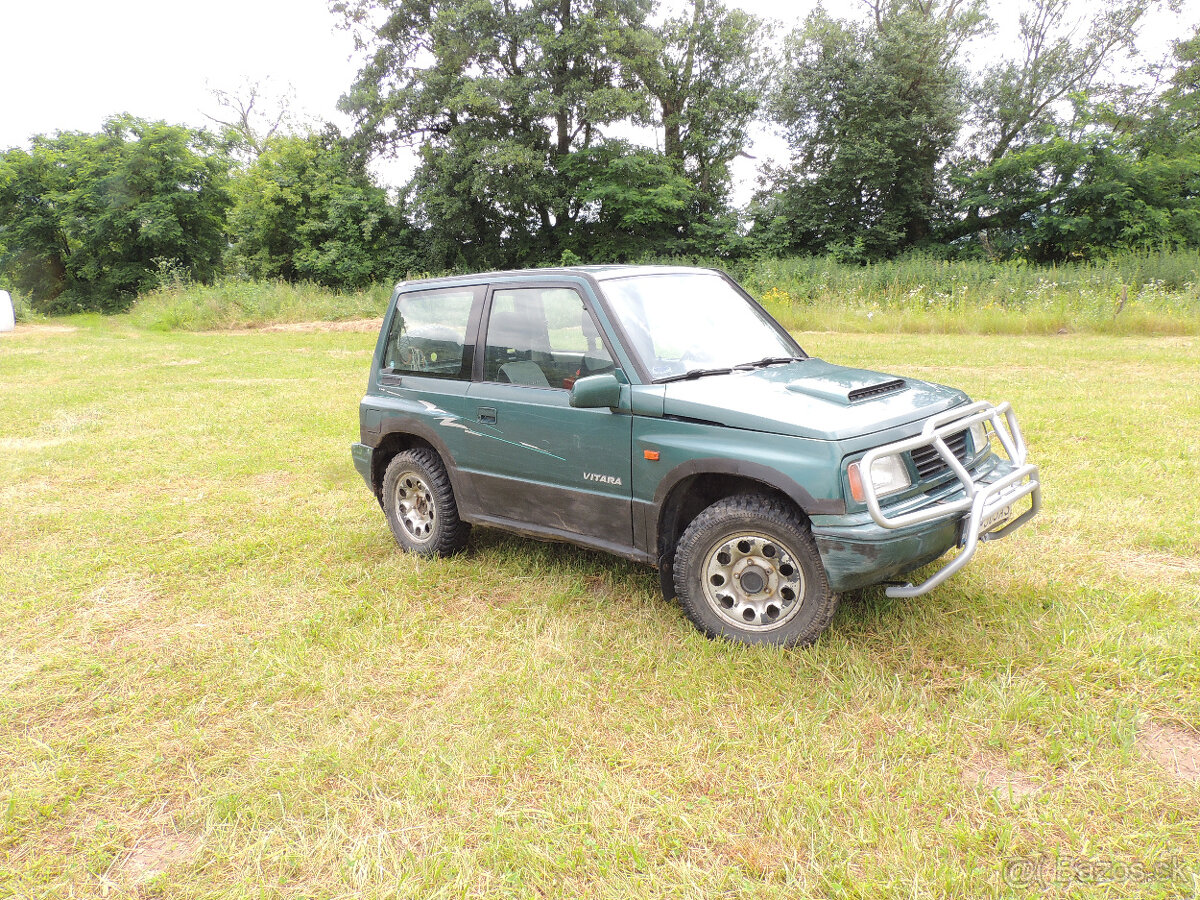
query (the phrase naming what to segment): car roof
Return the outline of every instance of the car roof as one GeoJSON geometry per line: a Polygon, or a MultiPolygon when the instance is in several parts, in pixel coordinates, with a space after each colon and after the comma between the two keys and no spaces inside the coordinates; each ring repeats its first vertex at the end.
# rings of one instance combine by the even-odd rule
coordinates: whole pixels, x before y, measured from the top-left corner
{"type": "Polygon", "coordinates": [[[719,275],[715,269],[687,266],[651,265],[625,265],[611,264],[496,271],[401,281],[397,283],[396,288],[460,284],[473,284],[495,280],[557,278],[582,275],[596,281],[647,275],[696,274],[719,275]]]}

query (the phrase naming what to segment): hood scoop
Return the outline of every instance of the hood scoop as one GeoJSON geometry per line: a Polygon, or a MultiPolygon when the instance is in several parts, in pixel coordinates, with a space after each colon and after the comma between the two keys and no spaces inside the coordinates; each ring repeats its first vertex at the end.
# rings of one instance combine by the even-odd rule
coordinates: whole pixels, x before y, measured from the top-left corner
{"type": "Polygon", "coordinates": [[[843,381],[817,378],[796,381],[787,385],[787,390],[819,399],[847,405],[860,401],[870,399],[903,390],[907,385],[903,379],[893,379],[855,387],[851,387],[843,381]]]}
{"type": "Polygon", "coordinates": [[[848,394],[848,401],[852,403],[857,401],[869,399],[902,390],[906,387],[906,382],[902,379],[893,379],[872,385],[851,390],[848,394]]]}

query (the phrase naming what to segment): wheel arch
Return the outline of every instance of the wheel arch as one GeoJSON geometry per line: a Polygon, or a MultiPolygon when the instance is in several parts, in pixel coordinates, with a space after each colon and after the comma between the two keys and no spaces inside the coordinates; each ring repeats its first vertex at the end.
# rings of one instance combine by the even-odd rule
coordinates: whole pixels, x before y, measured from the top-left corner
{"type": "Polygon", "coordinates": [[[795,507],[807,521],[811,515],[845,513],[844,501],[814,498],[810,493],[792,479],[775,469],[748,461],[724,459],[702,459],[688,462],[676,467],[661,481],[655,495],[653,508],[658,511],[653,542],[659,562],[660,581],[665,597],[674,596],[673,563],[678,540],[691,521],[705,508],[727,497],[742,493],[759,493],[777,497],[795,507]]]}
{"type": "Polygon", "coordinates": [[[454,493],[461,507],[463,492],[462,477],[446,445],[430,430],[415,420],[385,423],[386,431],[373,451],[371,476],[373,492],[382,506],[382,491],[384,476],[389,463],[398,454],[412,449],[423,448],[430,449],[438,455],[448,474],[454,493]]]}

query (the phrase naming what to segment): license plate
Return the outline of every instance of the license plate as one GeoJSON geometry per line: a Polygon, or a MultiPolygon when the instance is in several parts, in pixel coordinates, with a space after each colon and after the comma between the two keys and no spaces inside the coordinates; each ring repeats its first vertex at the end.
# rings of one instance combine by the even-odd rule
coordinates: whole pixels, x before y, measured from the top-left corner
{"type": "Polygon", "coordinates": [[[978,531],[982,534],[988,532],[1011,517],[1012,513],[1012,505],[1009,504],[984,518],[978,531]]]}

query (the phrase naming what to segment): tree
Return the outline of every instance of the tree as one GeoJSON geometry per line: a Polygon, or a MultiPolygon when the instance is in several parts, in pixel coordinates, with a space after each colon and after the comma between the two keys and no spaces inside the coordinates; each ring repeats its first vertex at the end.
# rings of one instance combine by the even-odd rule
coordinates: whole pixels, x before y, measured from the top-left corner
{"type": "Polygon", "coordinates": [[[294,88],[290,88],[282,95],[270,96],[263,83],[258,81],[246,81],[238,92],[215,88],[211,93],[221,111],[216,116],[205,113],[205,117],[218,126],[234,153],[244,160],[252,162],[265,151],[270,140],[276,136],[292,132],[296,124],[290,110],[295,100],[294,88]]]}
{"type": "Polygon", "coordinates": [[[1137,132],[1137,143],[1143,155],[1155,154],[1170,155],[1181,153],[1200,154],[1200,25],[1190,37],[1174,43],[1165,90],[1148,101],[1140,111],[1143,115],[1133,118],[1133,130],[1137,132]]]}
{"type": "Polygon", "coordinates": [[[428,231],[434,266],[519,264],[557,258],[582,208],[561,165],[573,152],[586,151],[601,140],[603,128],[630,117],[642,100],[621,86],[618,48],[646,14],[642,0],[346,0],[331,4],[354,27],[368,60],[341,106],[356,117],[359,131],[377,148],[421,145],[421,169],[413,185],[416,206],[428,231]]]}
{"type": "Polygon", "coordinates": [[[650,0],[338,0],[331,5],[355,32],[367,60],[342,106],[356,117],[357,129],[376,149],[419,146],[421,165],[411,185],[414,208],[425,231],[431,266],[495,267],[558,260],[564,250],[583,248],[588,256],[711,251],[735,226],[728,204],[729,162],[746,147],[748,127],[759,104],[762,83],[759,20],[710,0],[692,0],[691,12],[655,25],[649,21],[650,0]],[[660,152],[615,139],[616,130],[651,125],[663,128],[664,149],[660,152]],[[652,204],[644,216],[612,215],[619,197],[652,204]],[[643,176],[657,171],[665,189],[647,191],[643,176]],[[598,170],[585,164],[605,160],[598,170]]]}
{"type": "Polygon", "coordinates": [[[954,180],[964,214],[945,230],[953,236],[981,233],[994,255],[1016,255],[1043,261],[1088,257],[1121,249],[1200,246],[1200,117],[1196,100],[1200,68],[1196,63],[1200,36],[1175,43],[1173,64],[1167,66],[1166,87],[1115,94],[1103,90],[1099,102],[1090,102],[1085,95],[1075,95],[1070,106],[1069,126],[1045,127],[1045,135],[1014,142],[996,161],[956,174],[954,180]]]}
{"type": "Polygon", "coordinates": [[[232,181],[233,206],[229,214],[230,262],[254,277],[312,281],[336,288],[359,288],[404,271],[413,265],[412,240],[400,211],[390,203],[386,191],[373,183],[361,154],[335,131],[317,135],[276,137],[264,141],[257,159],[232,181]]]}
{"type": "Polygon", "coordinates": [[[1076,38],[1079,5],[1077,0],[1030,0],[1018,16],[1020,53],[1017,59],[1005,59],[988,68],[974,89],[975,149],[985,163],[995,162],[1011,150],[1021,150],[1050,136],[1070,136],[1073,123],[1062,117],[1072,113],[1071,97],[1092,91],[1106,64],[1119,52],[1132,50],[1137,26],[1152,0],[1111,0],[1092,8],[1092,18],[1081,40],[1076,38]]]}
{"type": "Polygon", "coordinates": [[[689,213],[698,206],[695,187],[671,160],[656,152],[620,141],[611,140],[574,154],[564,161],[564,174],[570,181],[580,206],[580,215],[565,248],[579,257],[596,262],[630,261],[677,247],[687,227],[689,213]]]}
{"type": "Polygon", "coordinates": [[[973,139],[952,168],[949,181],[962,189],[948,201],[956,211],[938,232],[940,240],[949,243],[970,235],[1012,229],[1038,209],[1066,195],[1080,174],[1074,161],[1085,157],[1076,151],[1088,143],[1086,133],[1098,122],[1090,107],[1107,93],[1107,87],[1097,82],[1114,56],[1133,47],[1137,27],[1151,0],[1112,0],[1092,11],[1092,19],[1080,40],[1077,0],[1029,0],[1019,17],[1020,51],[1016,59],[1003,60],[988,69],[974,88],[973,139]],[[1028,188],[1014,192],[1014,176],[1028,188]]]}
{"type": "Polygon", "coordinates": [[[936,211],[939,165],[956,140],[965,110],[965,72],[956,55],[963,42],[978,32],[983,23],[980,4],[948,0],[875,0],[868,23],[839,21],[820,8],[786,42],[783,70],[771,101],[772,118],[783,127],[794,152],[791,165],[767,173],[767,189],[757,198],[757,239],[776,252],[837,252],[855,259],[888,255],[926,240],[931,234],[936,211]]]}
{"type": "Polygon", "coordinates": [[[67,261],[70,251],[60,210],[55,198],[66,194],[68,178],[66,168],[55,164],[55,154],[44,146],[44,139],[35,137],[31,151],[13,149],[0,157],[0,272],[11,280],[14,287],[41,303],[52,301],[62,293],[67,281],[67,261]]]}
{"type": "Polygon", "coordinates": [[[738,9],[731,10],[717,0],[691,0],[691,13],[670,17],[659,27],[646,26],[629,46],[630,67],[657,107],[651,121],[663,131],[663,151],[694,184],[701,207],[695,213],[709,219],[725,209],[730,185],[730,163],[748,147],[750,126],[760,106],[770,65],[763,45],[770,32],[761,20],[738,9]]]}
{"type": "Polygon", "coordinates": [[[223,232],[229,162],[208,134],[160,122],[149,122],[125,115],[109,119],[98,134],[70,133],[32,138],[30,150],[14,149],[0,157],[0,246],[6,248],[0,266],[44,312],[86,308],[113,312],[125,308],[136,294],[153,283],[160,260],[186,269],[196,280],[208,280],[216,273],[225,243],[223,232]]]}

